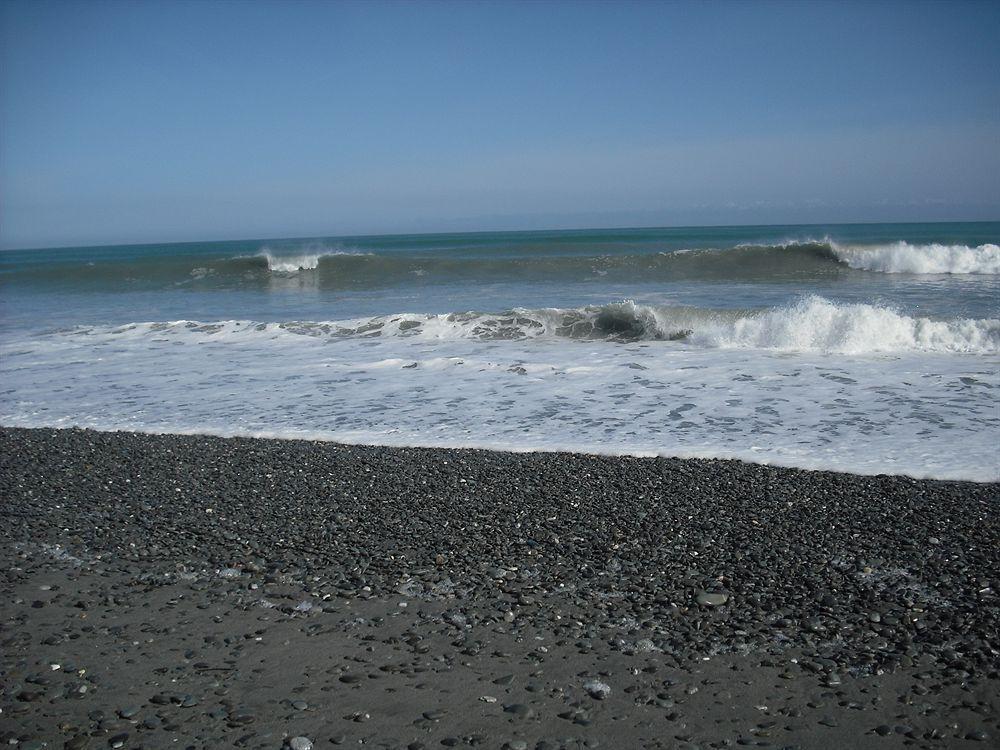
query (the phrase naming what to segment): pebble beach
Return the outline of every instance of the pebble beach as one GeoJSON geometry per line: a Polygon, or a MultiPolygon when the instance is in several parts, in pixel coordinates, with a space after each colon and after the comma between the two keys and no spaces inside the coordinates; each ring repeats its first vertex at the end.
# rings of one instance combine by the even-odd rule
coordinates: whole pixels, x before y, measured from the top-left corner
{"type": "Polygon", "coordinates": [[[52,2],[0,1],[0,750],[1000,750],[1000,44],[1000,2],[455,2],[52,2]]]}
{"type": "Polygon", "coordinates": [[[742,746],[793,748],[995,747],[1000,735],[1000,533],[998,485],[796,470],[729,461],[350,446],[321,442],[41,429],[0,429],[0,499],[3,564],[0,630],[0,741],[16,748],[426,748],[714,748],[742,746]]]}

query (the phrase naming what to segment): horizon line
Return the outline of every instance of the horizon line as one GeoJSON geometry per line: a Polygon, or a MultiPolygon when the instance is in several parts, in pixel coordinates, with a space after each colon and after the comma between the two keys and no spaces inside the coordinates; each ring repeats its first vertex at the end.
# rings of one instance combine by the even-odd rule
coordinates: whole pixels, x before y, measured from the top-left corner
{"type": "Polygon", "coordinates": [[[720,229],[786,227],[901,225],[966,224],[983,224],[1000,223],[1000,218],[985,220],[893,221],[830,222],[733,224],[725,223],[658,225],[556,227],[529,229],[510,229],[455,231],[301,235],[297,236],[245,237],[164,241],[97,243],[78,245],[46,245],[11,247],[0,247],[0,253],[42,250],[59,250],[99,248],[139,247],[201,244],[199,243],[258,242],[330,239],[369,239],[403,237],[421,237],[498,234],[532,234],[556,232],[596,232],[650,230],[673,230],[711,228],[720,229]]]}

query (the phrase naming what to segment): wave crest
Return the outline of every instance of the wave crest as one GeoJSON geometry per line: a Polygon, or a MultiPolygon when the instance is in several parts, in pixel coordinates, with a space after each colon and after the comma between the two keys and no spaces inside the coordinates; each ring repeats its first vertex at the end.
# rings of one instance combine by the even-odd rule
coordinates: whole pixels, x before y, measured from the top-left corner
{"type": "Polygon", "coordinates": [[[704,346],[726,348],[748,348],[857,354],[888,352],[994,353],[1000,350],[1000,319],[936,321],[928,318],[906,316],[888,308],[866,304],[838,304],[812,295],[791,306],[773,309],[761,314],[742,317],[724,324],[710,325],[694,334],[693,341],[704,346]]]}
{"type": "Polygon", "coordinates": [[[313,254],[293,256],[277,256],[268,251],[264,251],[261,255],[267,260],[268,271],[282,273],[295,273],[302,271],[315,270],[318,266],[323,254],[313,254]]]}
{"type": "Polygon", "coordinates": [[[534,246],[486,248],[481,252],[394,251],[374,252],[315,243],[263,245],[247,254],[218,256],[194,251],[176,255],[122,256],[113,254],[92,262],[73,255],[58,261],[10,260],[11,256],[0,257],[0,284],[35,284],[63,286],[73,291],[85,289],[114,291],[192,286],[202,289],[258,289],[299,286],[332,291],[461,283],[481,284],[517,282],[570,283],[582,282],[615,285],[708,281],[809,283],[856,279],[865,274],[973,274],[990,284],[1000,272],[1000,247],[996,244],[967,245],[913,244],[903,241],[880,244],[842,244],[827,238],[791,240],[775,244],[742,244],[726,248],[708,247],[679,250],[608,251],[584,254],[573,250],[550,253],[534,246]]]}
{"type": "Polygon", "coordinates": [[[570,309],[516,309],[501,313],[468,312],[440,314],[400,314],[342,321],[266,323],[251,321],[144,323],[105,329],[74,329],[75,334],[139,337],[156,336],[211,336],[221,338],[304,336],[327,339],[418,337],[427,340],[523,341],[529,339],[568,339],[622,343],[642,341],[670,341],[693,348],[751,349],[844,354],[866,354],[919,352],[957,354],[994,354],[1000,351],[1000,319],[966,319],[938,320],[911,316],[877,305],[836,303],[813,295],[790,305],[762,310],[732,310],[639,304],[627,301],[570,309]]]}
{"type": "Polygon", "coordinates": [[[866,246],[841,245],[831,241],[830,246],[837,259],[855,269],[885,273],[934,274],[974,274],[995,275],[1000,274],[1000,246],[993,244],[985,244],[977,246],[936,244],[916,245],[901,241],[882,245],[866,246]]]}
{"type": "Polygon", "coordinates": [[[281,254],[265,246],[254,258],[261,258],[265,260],[268,272],[280,274],[296,274],[303,271],[316,271],[324,259],[340,256],[366,256],[371,254],[323,247],[311,248],[304,253],[292,254],[281,254]]]}

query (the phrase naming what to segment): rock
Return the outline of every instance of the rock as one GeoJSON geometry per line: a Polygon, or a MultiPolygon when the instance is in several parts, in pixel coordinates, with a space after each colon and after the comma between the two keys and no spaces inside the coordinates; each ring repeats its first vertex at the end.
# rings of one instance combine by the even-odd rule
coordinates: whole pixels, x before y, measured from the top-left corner
{"type": "Polygon", "coordinates": [[[311,740],[304,736],[298,736],[291,738],[288,742],[288,747],[292,750],[312,750],[313,744],[311,740]]]}
{"type": "Polygon", "coordinates": [[[646,638],[648,639],[640,639],[635,642],[633,649],[636,653],[648,653],[656,650],[653,640],[646,638]]]}
{"type": "Polygon", "coordinates": [[[255,714],[245,711],[237,711],[229,714],[228,721],[231,725],[241,726],[253,723],[256,719],[255,714]]]}
{"type": "Polygon", "coordinates": [[[603,700],[609,696],[612,691],[611,687],[605,683],[597,680],[591,680],[583,684],[584,689],[591,697],[597,700],[603,700]]]}
{"type": "Polygon", "coordinates": [[[709,592],[702,590],[697,593],[696,600],[699,605],[712,607],[721,606],[727,603],[729,599],[728,593],[714,592],[709,592]]]}
{"type": "Polygon", "coordinates": [[[515,716],[522,719],[529,719],[535,717],[535,710],[528,706],[523,704],[509,704],[504,706],[504,712],[515,716]]]}

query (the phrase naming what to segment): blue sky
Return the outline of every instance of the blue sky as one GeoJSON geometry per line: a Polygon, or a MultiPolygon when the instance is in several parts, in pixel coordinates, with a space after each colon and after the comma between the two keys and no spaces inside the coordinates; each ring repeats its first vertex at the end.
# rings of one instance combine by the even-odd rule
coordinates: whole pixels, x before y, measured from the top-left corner
{"type": "Polygon", "coordinates": [[[234,238],[519,228],[1000,218],[1000,3],[712,3],[581,3],[45,2],[0,2],[0,244],[6,247],[234,238]]]}

